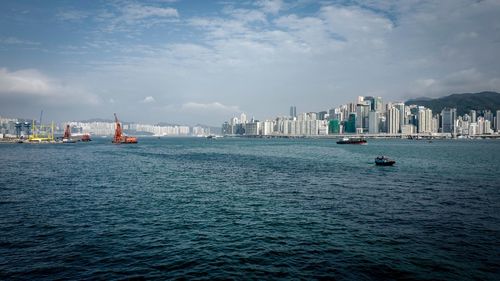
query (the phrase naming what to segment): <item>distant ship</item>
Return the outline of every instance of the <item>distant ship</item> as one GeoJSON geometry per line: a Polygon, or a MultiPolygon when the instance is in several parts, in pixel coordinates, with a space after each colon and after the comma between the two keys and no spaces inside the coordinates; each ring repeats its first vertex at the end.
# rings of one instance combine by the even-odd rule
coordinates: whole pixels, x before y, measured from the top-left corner
{"type": "Polygon", "coordinates": [[[339,144],[367,144],[367,141],[365,139],[361,138],[348,138],[346,137],[342,139],[337,141],[336,143],[339,144]]]}

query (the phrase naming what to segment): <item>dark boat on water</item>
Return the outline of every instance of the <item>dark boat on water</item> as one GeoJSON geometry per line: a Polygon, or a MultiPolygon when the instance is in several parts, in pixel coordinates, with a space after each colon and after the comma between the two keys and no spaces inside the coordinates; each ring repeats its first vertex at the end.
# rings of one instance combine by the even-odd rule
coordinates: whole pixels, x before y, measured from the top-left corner
{"type": "Polygon", "coordinates": [[[337,141],[336,143],[339,144],[367,144],[367,143],[366,139],[360,138],[344,138],[342,139],[337,141]]]}
{"type": "Polygon", "coordinates": [[[393,160],[387,157],[383,156],[379,156],[375,158],[375,164],[379,166],[391,166],[395,164],[396,162],[393,160]]]}

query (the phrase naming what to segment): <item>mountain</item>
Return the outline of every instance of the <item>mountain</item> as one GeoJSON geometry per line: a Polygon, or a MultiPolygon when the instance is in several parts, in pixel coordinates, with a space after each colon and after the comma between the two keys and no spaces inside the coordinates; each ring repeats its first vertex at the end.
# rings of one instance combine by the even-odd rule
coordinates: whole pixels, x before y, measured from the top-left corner
{"type": "Polygon", "coordinates": [[[488,91],[485,92],[473,93],[453,94],[448,96],[433,99],[421,98],[409,100],[404,103],[407,105],[420,105],[431,109],[435,113],[439,113],[444,107],[457,108],[457,115],[463,115],[471,110],[489,110],[493,111],[500,110],[500,93],[488,91]]]}

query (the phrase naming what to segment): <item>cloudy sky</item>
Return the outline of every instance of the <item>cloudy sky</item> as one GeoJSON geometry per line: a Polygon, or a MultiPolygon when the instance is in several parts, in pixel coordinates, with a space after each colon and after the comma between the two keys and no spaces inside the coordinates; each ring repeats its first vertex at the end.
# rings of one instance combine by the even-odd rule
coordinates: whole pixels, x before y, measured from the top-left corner
{"type": "Polygon", "coordinates": [[[0,1],[0,116],[36,118],[43,108],[45,118],[57,121],[102,118],[112,119],[113,111],[126,121],[219,125],[231,116],[243,112],[260,120],[288,114],[289,105],[296,105],[298,112],[325,110],[352,101],[359,95],[378,95],[386,101],[426,96],[435,97],[453,93],[489,90],[500,91],[500,0],[382,1],[310,1],[306,0],[218,1],[159,0],[141,1],[13,1],[0,1]]]}

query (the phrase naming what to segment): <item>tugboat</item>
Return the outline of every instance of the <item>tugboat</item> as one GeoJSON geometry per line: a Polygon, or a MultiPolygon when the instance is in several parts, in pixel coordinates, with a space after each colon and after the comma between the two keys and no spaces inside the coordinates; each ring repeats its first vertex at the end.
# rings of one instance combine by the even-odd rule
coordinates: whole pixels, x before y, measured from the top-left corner
{"type": "Polygon", "coordinates": [[[379,156],[375,158],[375,164],[378,166],[391,166],[395,164],[397,162],[387,157],[383,156],[379,156]]]}
{"type": "Polygon", "coordinates": [[[366,139],[360,138],[349,138],[345,137],[342,139],[337,141],[336,143],[339,144],[367,144],[367,143],[366,139]]]}

